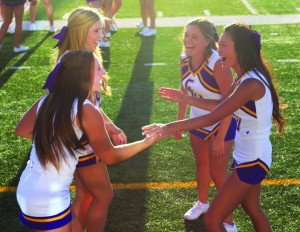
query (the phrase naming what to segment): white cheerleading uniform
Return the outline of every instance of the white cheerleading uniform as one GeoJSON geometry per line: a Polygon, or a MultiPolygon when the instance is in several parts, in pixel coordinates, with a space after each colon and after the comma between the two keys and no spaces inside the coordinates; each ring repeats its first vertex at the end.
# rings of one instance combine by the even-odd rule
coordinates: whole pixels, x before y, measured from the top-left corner
{"type": "Polygon", "coordinates": [[[248,71],[241,77],[236,79],[235,84],[237,86],[244,81],[248,79],[253,78],[262,82],[265,88],[265,92],[264,96],[260,99],[256,101],[250,101],[248,102],[238,110],[237,109],[236,114],[239,118],[238,123],[237,133],[235,139],[235,144],[234,148],[233,157],[237,165],[244,164],[250,166],[250,163],[256,163],[262,161],[262,164],[258,164],[268,172],[271,165],[272,159],[271,155],[272,151],[271,143],[269,138],[270,136],[272,125],[272,119],[273,105],[271,93],[268,86],[267,82],[262,74],[260,74],[260,78],[254,71],[248,71]]]}
{"type": "MultiPolygon", "coordinates": [[[[20,218],[24,224],[34,229],[38,229],[42,230],[58,228],[68,223],[72,219],[70,208],[70,193],[69,188],[73,179],[73,175],[79,158],[83,153],[79,150],[74,150],[76,157],[73,157],[66,149],[66,161],[61,158],[59,172],[50,162],[45,169],[39,161],[34,144],[33,142],[30,158],[25,169],[22,174],[17,189],[17,200],[21,210],[20,218]]],[[[80,139],[83,133],[76,123],[77,107],[77,98],[74,102],[72,110],[72,118],[74,131],[78,139],[80,139]]],[[[39,109],[46,96],[44,96],[39,103],[38,106],[37,113],[39,109]]],[[[87,100],[85,100],[83,104],[92,104],[87,100]]]]}
{"type": "MultiPolygon", "coordinates": [[[[214,99],[219,100],[222,96],[218,85],[214,77],[214,68],[215,64],[220,58],[218,52],[212,48],[212,53],[208,59],[204,60],[200,66],[195,70],[191,70],[189,63],[190,62],[189,58],[183,53],[181,57],[181,82],[183,87],[185,88],[189,95],[198,98],[210,99],[214,99]]],[[[190,131],[205,141],[207,139],[218,131],[220,125],[220,121],[212,125],[203,128],[199,128],[195,130],[190,131]]],[[[190,114],[190,118],[193,118],[208,114],[211,112],[194,106],[191,106],[190,114]]],[[[225,140],[229,140],[234,139],[235,132],[236,128],[236,123],[234,118],[228,130],[228,133],[225,140]]]]}

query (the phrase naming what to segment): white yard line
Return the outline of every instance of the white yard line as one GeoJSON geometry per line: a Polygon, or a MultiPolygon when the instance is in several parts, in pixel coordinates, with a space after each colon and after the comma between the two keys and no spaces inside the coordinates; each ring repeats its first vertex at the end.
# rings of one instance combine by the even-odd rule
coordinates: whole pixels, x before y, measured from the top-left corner
{"type": "Polygon", "coordinates": [[[251,5],[247,0],[241,0],[246,7],[252,14],[257,15],[257,12],[251,5]]]}

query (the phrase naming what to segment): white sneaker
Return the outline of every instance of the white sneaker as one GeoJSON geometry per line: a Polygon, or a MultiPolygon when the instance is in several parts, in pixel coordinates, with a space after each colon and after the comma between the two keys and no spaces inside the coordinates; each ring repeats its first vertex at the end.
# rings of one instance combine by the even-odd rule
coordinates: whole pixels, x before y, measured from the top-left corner
{"type": "Polygon", "coordinates": [[[143,32],[139,33],[143,36],[149,37],[152,36],[156,35],[156,29],[147,28],[149,29],[147,30],[146,30],[142,33],[143,32]]]}
{"type": "Polygon", "coordinates": [[[192,208],[187,211],[184,215],[184,218],[188,220],[193,220],[197,219],[200,215],[206,213],[209,207],[209,203],[204,204],[198,201],[197,201],[192,208]]]}
{"type": "Polygon", "coordinates": [[[56,32],[56,29],[54,25],[50,25],[50,30],[48,30],[52,33],[56,32]]]}
{"type": "Polygon", "coordinates": [[[136,25],[137,27],[142,29],[143,27],[144,29],[144,25],[143,22],[138,23],[136,25]]]}
{"type": "Polygon", "coordinates": [[[143,27],[141,31],[140,30],[139,34],[142,35],[147,31],[150,29],[147,27],[143,27]]]}
{"type": "Polygon", "coordinates": [[[16,33],[15,32],[15,27],[11,26],[10,26],[7,31],[7,33],[12,34],[16,33]]]}
{"type": "Polygon", "coordinates": [[[110,47],[110,42],[109,41],[105,39],[101,39],[98,44],[99,47],[106,47],[106,48],[110,47]]]}
{"type": "Polygon", "coordinates": [[[29,29],[29,31],[36,31],[36,24],[35,23],[31,23],[29,29]]]}
{"type": "Polygon", "coordinates": [[[29,48],[22,45],[18,46],[20,47],[14,47],[13,51],[16,53],[19,53],[24,52],[29,50],[29,48]]]}
{"type": "Polygon", "coordinates": [[[113,18],[110,26],[110,31],[112,32],[116,32],[117,30],[117,25],[114,19],[113,18]]]}
{"type": "Polygon", "coordinates": [[[226,224],[228,223],[223,223],[224,226],[227,232],[238,232],[237,227],[235,223],[232,225],[226,224]]]}

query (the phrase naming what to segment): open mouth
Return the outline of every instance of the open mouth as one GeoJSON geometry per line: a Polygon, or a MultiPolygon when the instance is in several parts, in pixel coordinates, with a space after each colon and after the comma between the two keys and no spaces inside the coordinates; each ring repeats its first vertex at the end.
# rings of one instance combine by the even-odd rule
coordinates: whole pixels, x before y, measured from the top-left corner
{"type": "Polygon", "coordinates": [[[186,45],[185,48],[185,49],[190,51],[190,49],[191,51],[194,47],[190,45],[186,45]]]}
{"type": "Polygon", "coordinates": [[[226,57],[222,56],[221,59],[221,64],[223,68],[224,66],[224,62],[226,61],[226,57]]]}

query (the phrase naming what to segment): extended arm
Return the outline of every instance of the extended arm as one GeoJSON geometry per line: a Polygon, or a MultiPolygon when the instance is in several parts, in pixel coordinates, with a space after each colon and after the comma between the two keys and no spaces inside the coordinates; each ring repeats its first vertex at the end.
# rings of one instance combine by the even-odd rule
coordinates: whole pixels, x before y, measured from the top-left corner
{"type": "Polygon", "coordinates": [[[143,134],[150,136],[154,134],[159,133],[163,136],[170,135],[178,131],[190,130],[192,129],[199,128],[211,125],[225,117],[233,113],[242,106],[246,103],[251,100],[257,100],[261,98],[265,93],[265,88],[261,82],[257,80],[252,79],[248,79],[241,84],[228,98],[221,103],[210,113],[206,115],[186,120],[177,121],[162,125],[153,124],[148,126],[143,127],[143,134]]]}
{"type": "Polygon", "coordinates": [[[89,142],[93,149],[96,155],[107,164],[113,164],[127,159],[135,155],[139,152],[147,148],[153,144],[158,140],[158,136],[150,137],[144,139],[136,142],[122,145],[114,146],[111,142],[108,134],[106,130],[102,114],[93,106],[89,104],[83,106],[83,126],[86,134],[88,138],[89,142]]]}

